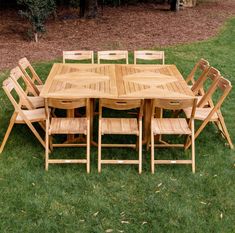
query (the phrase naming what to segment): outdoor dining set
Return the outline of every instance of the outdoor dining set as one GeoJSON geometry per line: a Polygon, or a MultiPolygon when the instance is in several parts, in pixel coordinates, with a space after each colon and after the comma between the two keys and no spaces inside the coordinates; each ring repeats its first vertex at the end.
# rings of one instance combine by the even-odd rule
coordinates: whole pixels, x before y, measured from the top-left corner
{"type": "Polygon", "coordinates": [[[14,107],[14,111],[7,130],[0,147],[0,153],[2,152],[12,129],[15,124],[26,124],[45,149],[45,169],[48,170],[49,164],[74,163],[81,163],[86,164],[87,173],[90,173],[90,145],[98,146],[98,172],[101,172],[102,164],[133,164],[138,165],[138,172],[142,173],[142,149],[144,144],[151,153],[151,172],[154,173],[156,164],[190,164],[194,174],[195,170],[195,140],[210,121],[214,123],[223,137],[232,150],[233,145],[220,108],[232,88],[230,81],[224,78],[217,69],[209,65],[208,61],[201,59],[197,62],[185,80],[175,65],[171,64],[165,64],[165,58],[164,51],[154,51],[150,50],[134,51],[134,64],[129,64],[128,57],[128,51],[118,50],[111,51],[97,51],[97,63],[94,62],[94,51],[63,51],[63,63],[54,63],[45,83],[41,80],[27,58],[20,59],[17,67],[11,70],[9,78],[3,81],[3,89],[14,107]],[[86,156],[82,159],[58,159],[50,156],[54,147],[86,147],[86,156]],[[113,147],[129,147],[137,150],[137,158],[129,159],[114,159],[111,154],[109,159],[104,159],[101,152],[104,147],[108,148],[113,147]],[[185,149],[191,149],[191,157],[187,159],[160,159],[157,152],[156,147],[181,147],[185,149]],[[125,144],[119,143],[114,144],[102,143],[103,135],[137,135],[134,143],[125,144]],[[180,135],[180,139],[184,140],[183,144],[173,144],[166,140],[164,135],[180,135]],[[59,142],[55,139],[55,135],[66,135],[66,140],[59,142]],[[98,116],[98,133],[94,131],[95,116],[98,116]],[[45,132],[45,136],[35,127],[34,123],[38,123],[45,132]],[[195,130],[194,120],[201,122],[195,130]],[[121,115],[113,116],[112,111],[121,113],[121,115]],[[94,134],[98,135],[98,140],[93,139],[94,134]],[[65,109],[66,115],[59,113],[65,109]],[[138,63],[145,60],[144,64],[138,63]],[[104,113],[108,109],[112,109],[104,113]]]}

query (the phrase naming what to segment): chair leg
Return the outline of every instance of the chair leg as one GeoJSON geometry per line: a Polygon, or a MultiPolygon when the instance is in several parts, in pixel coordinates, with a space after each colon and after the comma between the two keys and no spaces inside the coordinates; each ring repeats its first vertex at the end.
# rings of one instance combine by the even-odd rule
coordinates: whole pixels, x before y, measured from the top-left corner
{"type": "Polygon", "coordinates": [[[191,145],[192,153],[192,172],[195,173],[195,146],[194,131],[194,121],[192,124],[192,133],[191,137],[192,147],[191,145]]]}
{"type": "Polygon", "coordinates": [[[98,139],[98,171],[100,174],[101,170],[101,136],[102,138],[101,133],[101,128],[99,125],[98,139]]]}
{"type": "Polygon", "coordinates": [[[88,123],[87,132],[87,173],[90,173],[90,122],[88,123]]]}
{"type": "MultiPolygon", "coordinates": [[[[205,127],[209,121],[210,120],[207,120],[203,121],[203,122],[197,130],[195,134],[194,135],[194,141],[196,139],[205,127]]],[[[191,146],[192,142],[192,140],[191,140],[186,144],[185,149],[187,149],[191,146]]]]}
{"type": "Polygon", "coordinates": [[[15,118],[16,120],[17,115],[18,114],[14,113],[11,118],[8,128],[6,132],[2,143],[0,149],[0,154],[1,154],[4,148],[10,134],[15,123],[15,118]]]}
{"type": "Polygon", "coordinates": [[[232,142],[228,131],[224,121],[223,117],[219,117],[219,121],[223,130],[224,135],[226,138],[226,139],[228,142],[231,149],[234,149],[233,143],[232,142]]]}
{"type": "Polygon", "coordinates": [[[140,125],[139,130],[140,128],[139,133],[139,174],[143,173],[142,172],[142,126],[140,122],[141,127],[140,125]]]}
{"type": "Polygon", "coordinates": [[[46,141],[45,156],[45,170],[48,171],[48,167],[49,163],[48,164],[49,156],[49,139],[50,135],[49,137],[48,132],[46,132],[46,141]]]}
{"type": "Polygon", "coordinates": [[[154,174],[155,165],[154,162],[154,135],[152,129],[151,132],[151,173],[154,174]]]}
{"type": "Polygon", "coordinates": [[[36,137],[44,148],[46,147],[45,142],[41,137],[31,122],[26,122],[26,123],[36,137]]]}

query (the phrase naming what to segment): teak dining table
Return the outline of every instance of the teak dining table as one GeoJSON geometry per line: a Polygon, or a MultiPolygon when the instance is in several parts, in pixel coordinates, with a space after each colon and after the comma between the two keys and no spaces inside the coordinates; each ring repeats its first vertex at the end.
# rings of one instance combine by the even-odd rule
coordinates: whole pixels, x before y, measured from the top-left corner
{"type": "MultiPolygon", "coordinates": [[[[145,99],[144,128],[143,141],[146,142],[150,131],[151,109],[151,100],[159,98],[169,98],[182,99],[189,98],[194,96],[191,90],[186,83],[176,66],[171,64],[167,65],[150,65],[140,64],[142,65],[124,64],[78,64],[72,63],[68,64],[55,63],[52,68],[41,92],[40,95],[45,98],[67,99],[87,98],[94,99],[106,98],[115,99],[145,99]]],[[[70,116],[74,114],[71,111],[70,116]]],[[[93,108],[93,104],[91,104],[91,108],[93,108]]]]}

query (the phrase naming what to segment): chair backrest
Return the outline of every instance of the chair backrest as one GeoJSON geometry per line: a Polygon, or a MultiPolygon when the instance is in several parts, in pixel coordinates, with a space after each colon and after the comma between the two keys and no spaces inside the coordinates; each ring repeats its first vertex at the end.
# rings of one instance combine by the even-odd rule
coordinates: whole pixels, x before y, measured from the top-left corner
{"type": "Polygon", "coordinates": [[[213,107],[214,111],[215,111],[220,108],[220,107],[232,88],[231,82],[223,77],[221,76],[218,77],[220,78],[216,78],[213,83],[213,84],[206,94],[204,95],[202,99],[199,103],[198,107],[203,107],[204,104],[213,98],[214,94],[218,92],[218,91],[222,92],[219,94],[221,95],[217,94],[217,100],[214,106],[214,104],[213,103],[214,109],[213,107]]]}
{"type": "MultiPolygon", "coordinates": [[[[23,58],[19,60],[18,64],[24,75],[29,81],[29,82],[33,83],[33,84],[43,85],[43,84],[42,80],[41,80],[32,66],[26,57],[23,58]]],[[[38,94],[40,93],[36,86],[34,85],[34,89],[38,92],[38,94]]]]}
{"type": "Polygon", "coordinates": [[[157,51],[147,50],[144,50],[140,51],[134,51],[134,64],[137,64],[137,59],[146,60],[160,60],[161,62],[161,64],[165,64],[165,56],[164,51],[157,51]]]}
{"type": "Polygon", "coordinates": [[[32,109],[32,107],[26,96],[26,99],[25,97],[18,85],[17,85],[10,77],[5,80],[4,79],[3,85],[3,89],[11,102],[12,103],[14,107],[16,112],[21,112],[21,106],[23,105],[28,109],[32,109]],[[17,97],[18,95],[18,99],[17,97]]]}
{"type": "Polygon", "coordinates": [[[194,85],[196,81],[196,77],[195,77],[198,72],[201,73],[198,76],[197,80],[204,76],[207,73],[210,66],[208,61],[202,58],[195,64],[195,65],[190,73],[186,79],[186,83],[192,82],[193,86],[194,85]]]}
{"type": "Polygon", "coordinates": [[[24,105],[23,103],[27,102],[28,104],[26,105],[32,109],[34,108],[33,105],[33,104],[27,96],[27,95],[26,91],[27,89],[28,90],[35,95],[36,95],[35,91],[28,79],[25,77],[23,73],[19,67],[16,67],[10,71],[10,77],[13,81],[15,83],[15,87],[17,87],[18,92],[17,92],[21,97],[21,99],[25,100],[22,102],[19,102],[23,105],[24,105]],[[26,90],[25,91],[24,88],[22,86],[24,86],[25,84],[26,89],[26,90]],[[20,81],[24,82],[20,85],[20,81]]]}
{"type": "Polygon", "coordinates": [[[100,61],[103,60],[121,60],[125,59],[127,65],[129,63],[128,60],[128,51],[124,50],[114,50],[112,51],[98,51],[97,54],[97,60],[99,65],[100,63],[100,61]]]}
{"type": "Polygon", "coordinates": [[[202,74],[197,81],[192,87],[192,91],[196,94],[198,93],[200,89],[203,89],[204,93],[202,94],[205,95],[205,89],[206,91],[206,92],[209,91],[210,87],[214,85],[215,85],[216,81],[221,75],[219,71],[215,68],[213,67],[209,67],[208,71],[205,72],[203,76],[202,74]],[[209,81],[210,83],[209,88],[207,88],[206,86],[206,81],[209,81]]]}
{"type": "Polygon", "coordinates": [[[152,112],[152,118],[154,118],[155,112],[155,108],[165,109],[172,110],[179,110],[191,107],[192,108],[190,120],[189,118],[189,127],[191,127],[191,123],[194,118],[197,103],[197,99],[192,97],[193,98],[181,99],[156,99],[153,101],[152,112]]]}
{"type": "Polygon", "coordinates": [[[83,107],[85,107],[87,104],[87,100],[82,98],[83,99],[73,99],[69,100],[61,99],[51,99],[51,98],[46,100],[49,107],[57,108],[62,109],[68,109],[66,110],[73,109],[83,107]]]}
{"type": "Polygon", "coordinates": [[[71,60],[69,61],[73,60],[76,61],[87,60],[91,60],[91,63],[94,64],[94,52],[92,51],[80,50],[77,50],[73,51],[63,51],[63,63],[66,63],[66,60],[71,60]]]}
{"type": "Polygon", "coordinates": [[[140,113],[142,116],[143,112],[143,100],[139,100],[133,99],[134,100],[118,99],[100,99],[99,102],[99,108],[100,118],[102,115],[102,107],[117,110],[128,110],[138,108],[140,108],[140,113]]]}

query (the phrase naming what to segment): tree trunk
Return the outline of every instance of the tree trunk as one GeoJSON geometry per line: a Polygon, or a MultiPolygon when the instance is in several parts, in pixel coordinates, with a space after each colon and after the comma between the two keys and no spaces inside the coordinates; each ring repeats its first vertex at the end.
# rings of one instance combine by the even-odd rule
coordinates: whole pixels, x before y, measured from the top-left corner
{"type": "Polygon", "coordinates": [[[80,0],[80,17],[83,18],[81,17],[90,18],[95,18],[97,15],[97,11],[98,7],[97,4],[97,0],[80,0]]]}
{"type": "Polygon", "coordinates": [[[170,5],[170,10],[173,11],[178,11],[179,9],[179,0],[171,0],[170,5]]]}

